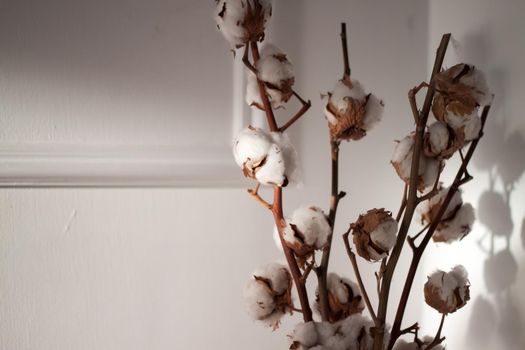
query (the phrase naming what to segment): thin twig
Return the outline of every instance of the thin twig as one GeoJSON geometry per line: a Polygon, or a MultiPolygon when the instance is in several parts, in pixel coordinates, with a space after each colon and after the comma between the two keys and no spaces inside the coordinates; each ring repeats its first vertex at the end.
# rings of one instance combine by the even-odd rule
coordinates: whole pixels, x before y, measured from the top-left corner
{"type": "MultiPolygon", "coordinates": [[[[385,326],[389,295],[392,278],[404,244],[417,204],[417,185],[419,178],[419,169],[420,153],[422,149],[423,141],[423,137],[427,122],[434,94],[434,89],[431,85],[435,75],[440,71],[450,38],[450,34],[445,34],[442,38],[438,49],[436,53],[436,57],[430,81],[423,107],[417,122],[414,148],[412,157],[411,172],[409,184],[407,204],[397,237],[396,243],[388,260],[387,266],[382,280],[381,293],[379,300],[378,315],[379,326],[374,337],[374,345],[373,350],[382,350],[385,331],[385,326]]],[[[387,349],[391,349],[393,345],[392,339],[391,344],[387,349]]]]}
{"type": "Polygon", "coordinates": [[[403,334],[411,333],[415,334],[418,329],[419,331],[419,325],[417,322],[415,323],[409,327],[406,328],[400,331],[400,335],[405,335],[403,334]]]}
{"type": "Polygon", "coordinates": [[[400,207],[396,216],[396,220],[398,223],[406,207],[407,201],[407,196],[408,186],[409,185],[405,184],[403,193],[403,197],[401,202],[400,207]]]}
{"type": "Polygon", "coordinates": [[[350,232],[350,228],[343,236],[344,243],[346,248],[347,254],[351,262],[358,284],[362,295],[368,310],[375,325],[378,326],[378,320],[371,303],[367,292],[363,283],[355,255],[352,250],[350,246],[348,237],[350,232]]]}
{"type": "Polygon", "coordinates": [[[408,97],[414,120],[415,123],[417,124],[420,115],[419,112],[417,105],[416,97],[418,92],[424,87],[428,87],[428,83],[423,82],[419,85],[409,90],[408,97]]]}
{"type": "Polygon", "coordinates": [[[411,237],[414,240],[416,240],[423,232],[429,228],[430,224],[428,224],[423,228],[415,235],[411,237]]]}
{"type": "Polygon", "coordinates": [[[254,189],[248,189],[247,192],[259,203],[264,207],[267,209],[271,209],[272,207],[272,205],[270,204],[261,197],[258,193],[258,191],[260,187],[260,183],[258,181],[254,189]]]}
{"type": "Polygon", "coordinates": [[[294,91],[293,90],[293,95],[300,101],[302,105],[301,109],[282,126],[279,129],[280,132],[283,132],[293,124],[301,117],[306,113],[311,106],[311,102],[310,100],[306,101],[300,97],[301,96],[294,91]]]}
{"type": "Polygon", "coordinates": [[[257,69],[253,66],[249,60],[249,43],[246,43],[244,50],[244,54],[243,55],[242,60],[244,64],[253,74],[257,76],[257,69]]]}
{"type": "Polygon", "coordinates": [[[303,272],[301,279],[303,283],[306,283],[307,279],[315,264],[315,260],[314,258],[311,262],[306,264],[306,267],[303,272]]]}

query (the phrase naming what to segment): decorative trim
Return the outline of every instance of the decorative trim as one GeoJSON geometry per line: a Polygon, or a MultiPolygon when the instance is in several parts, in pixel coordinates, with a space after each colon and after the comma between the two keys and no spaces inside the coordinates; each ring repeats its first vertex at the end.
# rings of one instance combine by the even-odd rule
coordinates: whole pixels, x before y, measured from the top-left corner
{"type": "Polygon", "coordinates": [[[172,147],[127,145],[121,146],[50,144],[0,144],[0,187],[215,187],[238,187],[247,184],[232,157],[231,148],[231,140],[243,126],[244,115],[249,115],[249,109],[244,102],[244,73],[242,59],[234,59],[233,68],[232,109],[233,113],[231,134],[226,136],[223,145],[206,145],[201,149],[190,148],[184,149],[172,147]]]}

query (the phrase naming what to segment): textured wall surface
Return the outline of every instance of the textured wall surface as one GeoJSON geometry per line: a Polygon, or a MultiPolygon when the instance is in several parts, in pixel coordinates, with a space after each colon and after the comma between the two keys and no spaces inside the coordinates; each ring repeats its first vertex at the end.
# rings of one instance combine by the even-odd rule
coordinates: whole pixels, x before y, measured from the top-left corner
{"type": "MultiPolygon", "coordinates": [[[[240,189],[4,189],[0,190],[0,350],[103,349],[284,349],[294,320],[287,320],[275,334],[251,322],[243,311],[241,288],[255,267],[281,257],[273,242],[271,218],[240,189]]],[[[516,31],[511,29],[523,6],[506,0],[499,8],[481,1],[474,16],[470,0],[457,7],[450,1],[332,1],[278,1],[269,38],[286,50],[296,67],[298,91],[313,101],[313,108],[290,135],[298,147],[303,165],[304,187],[287,190],[285,205],[287,213],[300,204],[328,205],[329,146],[319,93],[329,91],[342,72],[338,23],[348,21],[351,64],[355,77],[384,99],[387,107],[384,121],[361,142],[343,145],[341,157],[341,187],[350,194],[341,203],[337,232],[343,232],[359,213],[376,206],[396,211],[403,187],[389,164],[394,139],[403,137],[412,124],[406,97],[407,89],[427,78],[429,56],[443,31],[452,31],[465,47],[459,53],[489,72],[489,80],[499,97],[494,119],[490,122],[486,142],[476,160],[475,180],[465,196],[488,213],[472,235],[457,247],[439,247],[422,268],[414,284],[422,286],[426,272],[460,262],[470,269],[474,300],[461,312],[450,316],[445,329],[451,349],[522,349],[523,301],[518,297],[525,290],[523,274],[525,240],[522,174],[523,124],[523,74],[517,64],[525,56],[516,31]],[[478,345],[465,341],[473,335],[484,344],[478,345]]],[[[186,1],[156,1],[154,10],[140,2],[106,2],[54,1],[48,6],[27,0],[1,2],[0,11],[16,9],[0,27],[29,34],[44,20],[58,27],[41,37],[3,39],[0,74],[13,84],[1,86],[0,133],[2,142],[64,142],[75,141],[104,142],[115,139],[153,143],[158,129],[158,143],[191,143],[202,124],[172,99],[192,69],[206,77],[229,69],[199,65],[201,55],[183,50],[185,39],[208,40],[220,62],[231,53],[210,24],[198,32],[172,22],[169,15],[184,10],[189,16],[204,15],[211,21],[205,6],[186,1]],[[60,61],[64,53],[46,45],[45,36],[66,40],[61,49],[71,48],[80,17],[103,25],[88,24],[90,48],[70,57],[71,66],[60,61]],[[170,57],[148,57],[148,47],[137,48],[121,21],[131,21],[139,33],[152,33],[151,45],[165,45],[170,57]],[[118,56],[109,63],[123,62],[123,67],[111,66],[91,77],[88,91],[79,67],[98,71],[106,49],[118,56]],[[48,122],[76,114],[104,119],[105,131],[97,134],[97,122],[81,119],[52,127],[48,122]],[[148,130],[149,121],[141,115],[159,112],[166,123],[148,130]],[[179,79],[161,75],[162,68],[173,69],[179,79]],[[56,86],[55,72],[61,73],[60,90],[45,88],[56,86]],[[155,90],[142,80],[162,82],[155,90]],[[130,117],[135,126],[120,129],[130,117]],[[106,96],[107,87],[121,97],[106,96]],[[142,70],[130,78],[132,67],[142,70]],[[66,91],[68,104],[60,103],[66,91]],[[131,103],[142,111],[130,110],[131,103]],[[183,134],[177,125],[186,125],[183,134]],[[127,92],[119,84],[133,88],[127,92]],[[142,101],[144,95],[155,97],[142,101]]],[[[425,330],[433,333],[438,316],[422,302],[420,290],[415,290],[405,323],[421,319],[425,330]]],[[[336,246],[331,267],[341,274],[353,276],[341,244],[336,246]]],[[[363,273],[371,276],[376,266],[363,263],[363,273]]],[[[399,293],[403,276],[397,274],[393,292],[399,293]]],[[[373,277],[365,281],[372,291],[376,285],[373,277]]],[[[408,253],[400,265],[406,266],[408,253]]],[[[215,115],[229,121],[230,116],[215,115]]]]}
{"type": "MultiPolygon", "coordinates": [[[[472,233],[457,245],[438,247],[429,252],[423,271],[427,274],[436,268],[448,268],[458,263],[468,268],[471,284],[471,301],[464,309],[447,317],[445,329],[450,349],[509,349],[516,350],[525,348],[525,301],[523,297],[525,290],[525,189],[524,177],[525,163],[523,152],[525,145],[525,121],[523,117],[525,86],[525,75],[522,66],[525,55],[525,43],[521,34],[524,28],[521,17],[525,10],[525,3],[521,1],[430,1],[430,50],[437,45],[441,32],[451,32],[457,41],[451,48],[445,64],[449,66],[459,60],[475,64],[487,73],[487,80],[495,95],[494,105],[486,128],[486,133],[473,160],[472,174],[476,179],[465,186],[464,196],[477,210],[478,221],[472,233]]],[[[424,309],[425,321],[424,328],[429,331],[436,329],[439,319],[426,305],[424,309]]]]}

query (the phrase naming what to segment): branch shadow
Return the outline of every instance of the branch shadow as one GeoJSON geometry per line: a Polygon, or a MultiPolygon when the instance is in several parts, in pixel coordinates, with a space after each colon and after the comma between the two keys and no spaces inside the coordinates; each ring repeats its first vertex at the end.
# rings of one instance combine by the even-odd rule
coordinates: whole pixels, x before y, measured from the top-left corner
{"type": "MultiPolygon", "coordinates": [[[[520,179],[525,172],[525,163],[522,152],[525,147],[524,131],[509,129],[508,121],[512,115],[507,109],[506,92],[510,87],[510,73],[506,67],[492,65],[492,47],[487,30],[482,30],[464,38],[469,46],[463,48],[462,59],[466,62],[473,62],[485,70],[492,89],[496,96],[486,128],[484,137],[473,160],[473,164],[479,172],[488,174],[489,183],[480,196],[477,208],[477,218],[485,232],[477,239],[478,246],[485,256],[482,267],[486,292],[479,295],[474,299],[465,341],[464,349],[489,349],[494,340],[505,345],[505,349],[525,349],[524,318],[516,304],[516,296],[511,293],[511,289],[517,282],[519,266],[512,250],[517,248],[511,246],[511,240],[516,227],[513,221],[510,203],[520,179]]],[[[521,249],[525,250],[525,217],[521,225],[521,249]]]]}

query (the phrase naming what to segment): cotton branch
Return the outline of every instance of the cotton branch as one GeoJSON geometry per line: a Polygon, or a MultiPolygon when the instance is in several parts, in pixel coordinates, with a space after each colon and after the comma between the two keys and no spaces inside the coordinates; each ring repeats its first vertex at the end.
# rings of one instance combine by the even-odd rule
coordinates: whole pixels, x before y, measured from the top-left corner
{"type": "MultiPolygon", "coordinates": [[[[278,229],[281,243],[297,292],[300,302],[304,321],[308,322],[312,320],[312,311],[309,302],[306,287],[296,259],[292,250],[287,246],[283,237],[283,224],[285,221],[283,216],[282,201],[282,188],[278,186],[274,186],[274,199],[271,208],[275,223],[278,229]]],[[[258,77],[257,79],[258,87],[269,127],[271,131],[279,131],[271,105],[268,98],[264,84],[258,77]]],[[[250,45],[254,66],[260,58],[257,41],[251,41],[250,45]]]]}
{"type": "Polygon", "coordinates": [[[428,244],[438,226],[450,203],[455,193],[461,185],[465,183],[465,179],[471,178],[467,171],[467,167],[482,136],[487,117],[490,110],[490,106],[485,106],[482,112],[481,119],[481,128],[479,137],[471,142],[466,155],[462,158],[463,160],[453,182],[448,191],[446,196],[441,205],[437,214],[431,223],[426,233],[419,246],[416,246],[413,242],[413,255],[403,290],[398,307],[392,330],[389,348],[390,350],[395,341],[400,336],[399,331],[402,321],[409,296],[419,263],[428,244]]]}
{"type": "Polygon", "coordinates": [[[355,255],[352,250],[349,243],[349,238],[350,228],[344,235],[343,233],[343,238],[347,254],[351,262],[358,284],[362,295],[370,315],[376,326],[378,326],[378,320],[365,288],[359,269],[355,255]]]}
{"type": "MultiPolygon", "coordinates": [[[[326,247],[323,251],[320,267],[317,270],[318,280],[319,306],[322,319],[327,321],[329,311],[327,281],[328,266],[329,262],[333,237],[333,233],[335,226],[335,221],[339,200],[345,196],[346,192],[339,192],[338,184],[339,164],[339,151],[340,141],[332,138],[330,139],[331,153],[331,188],[330,203],[329,220],[332,230],[332,232],[328,238],[328,242],[326,247]]],[[[341,23],[341,35],[344,66],[344,77],[350,77],[350,69],[349,60],[346,31],[346,23],[341,23]]]]}
{"type": "Polygon", "coordinates": [[[419,171],[419,163],[423,142],[423,138],[435,90],[433,86],[433,81],[434,77],[441,69],[446,51],[450,38],[451,34],[445,34],[442,38],[440,44],[436,53],[436,57],[429,85],[424,103],[423,108],[417,119],[415,141],[412,159],[410,179],[409,181],[407,205],[400,227],[396,243],[389,258],[382,281],[381,292],[379,299],[378,315],[377,315],[380,326],[374,337],[374,350],[381,350],[382,348],[385,329],[384,328],[386,317],[388,301],[393,274],[401,253],[413,216],[417,203],[417,186],[419,171]]]}

